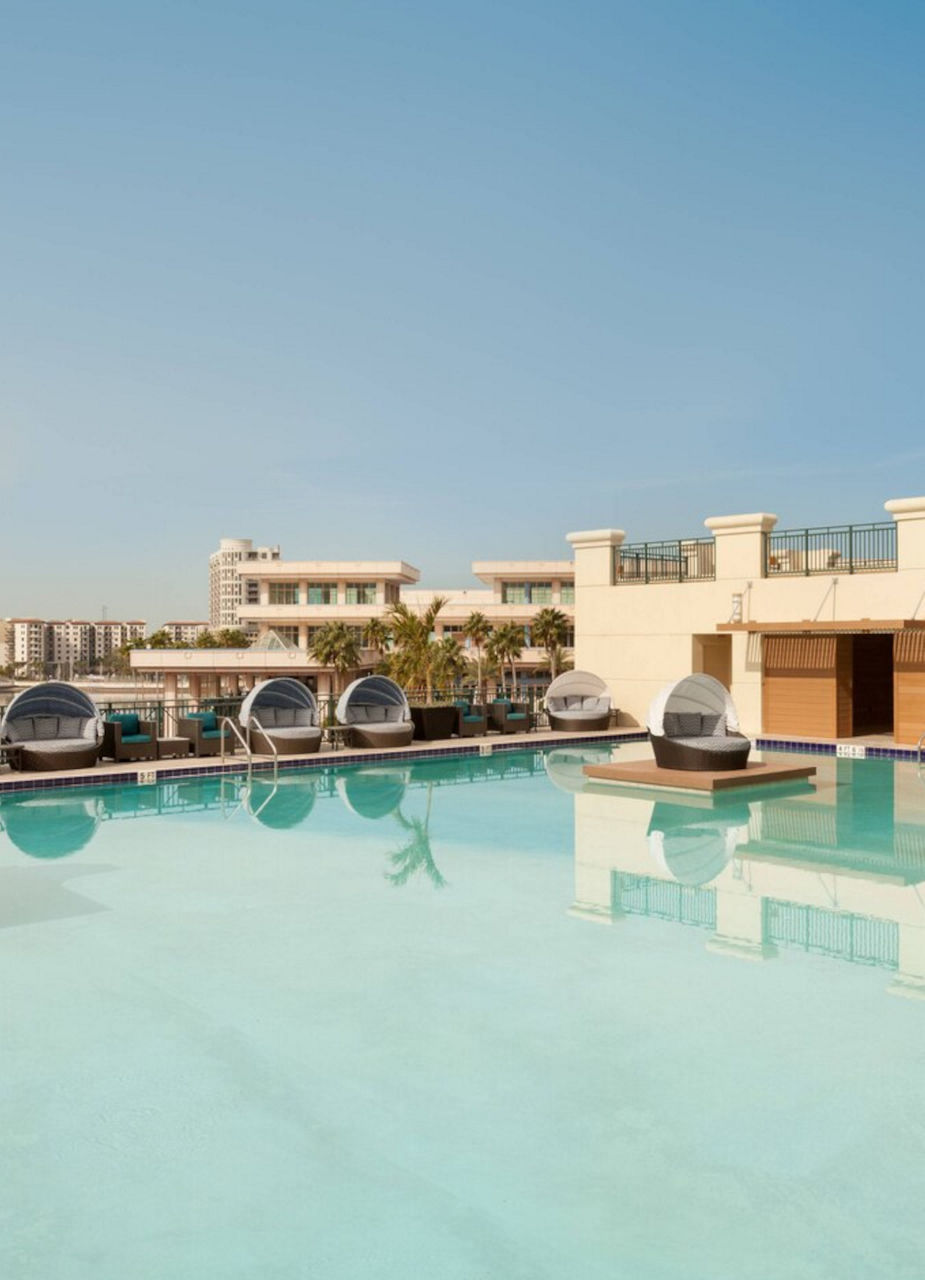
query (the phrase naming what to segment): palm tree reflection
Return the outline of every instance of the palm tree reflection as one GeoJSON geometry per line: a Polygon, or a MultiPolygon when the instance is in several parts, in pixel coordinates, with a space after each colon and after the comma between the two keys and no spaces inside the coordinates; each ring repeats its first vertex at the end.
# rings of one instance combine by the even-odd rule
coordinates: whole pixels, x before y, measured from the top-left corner
{"type": "Polygon", "coordinates": [[[431,813],[433,783],[429,781],[426,785],[427,797],[424,818],[406,817],[399,806],[394,810],[395,818],[408,837],[404,844],[389,855],[393,870],[384,874],[389,883],[397,887],[402,886],[422,871],[437,889],[446,885],[446,880],[435,863],[430,842],[429,824],[431,813]]]}

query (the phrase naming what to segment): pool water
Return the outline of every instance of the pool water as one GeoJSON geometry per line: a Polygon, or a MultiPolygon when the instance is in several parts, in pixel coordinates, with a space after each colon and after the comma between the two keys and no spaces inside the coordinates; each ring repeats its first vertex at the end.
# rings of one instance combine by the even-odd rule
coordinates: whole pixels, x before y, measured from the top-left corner
{"type": "Polygon", "coordinates": [[[925,786],[911,765],[817,759],[819,783],[718,800],[585,785],[580,764],[608,747],[281,774],[280,782],[209,778],[143,787],[46,793],[0,799],[0,1144],[0,1274],[7,1280],[262,1280],[433,1277],[437,1280],[814,1280],[922,1277],[925,1252],[925,1003],[925,786]]]}

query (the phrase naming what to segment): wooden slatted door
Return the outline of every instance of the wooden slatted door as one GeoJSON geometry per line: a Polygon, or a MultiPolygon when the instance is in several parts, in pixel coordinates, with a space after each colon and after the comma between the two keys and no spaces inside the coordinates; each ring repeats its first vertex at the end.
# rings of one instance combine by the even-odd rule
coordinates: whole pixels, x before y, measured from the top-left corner
{"type": "Polygon", "coordinates": [[[897,632],[894,638],[894,739],[897,743],[915,745],[925,729],[925,633],[918,631],[897,632]]]}
{"type": "Polygon", "coordinates": [[[850,736],[852,731],[852,637],[848,635],[765,635],[763,642],[763,730],[768,734],[826,738],[850,736]]]}

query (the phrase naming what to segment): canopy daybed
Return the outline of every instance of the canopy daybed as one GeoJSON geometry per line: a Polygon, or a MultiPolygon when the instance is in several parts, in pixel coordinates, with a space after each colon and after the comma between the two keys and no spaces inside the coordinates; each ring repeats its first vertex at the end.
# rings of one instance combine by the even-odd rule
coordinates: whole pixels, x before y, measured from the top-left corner
{"type": "Polygon", "coordinates": [[[0,720],[0,742],[17,744],[21,750],[11,756],[11,764],[24,770],[44,771],[95,766],[99,757],[103,734],[103,720],[95,703],[82,691],[65,682],[44,682],[24,690],[14,696],[0,720]]]}
{"type": "Polygon", "coordinates": [[[551,729],[567,732],[580,732],[588,730],[607,729],[610,719],[611,699],[605,683],[600,677],[585,671],[572,670],[559,675],[548,687],[545,700],[551,729]]]}
{"type": "Polygon", "coordinates": [[[728,771],[745,768],[752,743],[739,732],[737,713],[729,693],[719,681],[705,674],[699,673],[687,676],[663,688],[650,705],[647,720],[647,726],[657,765],[663,768],[693,771],[728,771]]]}
{"type": "Polygon", "coordinates": [[[387,748],[411,744],[414,731],[408,700],[400,686],[385,676],[373,675],[353,681],[338,700],[335,713],[338,724],[350,726],[353,746],[387,748]]]}
{"type": "Polygon", "coordinates": [[[273,754],[274,746],[278,755],[308,754],[318,752],[323,732],[318,725],[318,709],[314,694],[305,684],[293,678],[281,677],[260,682],[245,696],[239,711],[239,721],[247,737],[252,750],[260,754],[273,754]]]}

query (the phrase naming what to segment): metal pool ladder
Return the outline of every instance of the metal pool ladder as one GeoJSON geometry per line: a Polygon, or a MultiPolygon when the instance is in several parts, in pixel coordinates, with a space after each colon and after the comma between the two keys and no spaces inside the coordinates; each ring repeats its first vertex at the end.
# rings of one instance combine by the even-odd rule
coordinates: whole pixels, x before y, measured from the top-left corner
{"type": "Polygon", "coordinates": [[[922,765],[922,756],[923,744],[925,744],[925,732],[923,732],[918,739],[917,748],[917,761],[918,767],[921,771],[922,765]]]}
{"type": "MultiPolygon", "coordinates": [[[[247,761],[247,777],[248,787],[252,783],[254,752],[235,720],[230,717],[224,717],[221,722],[222,733],[221,746],[221,764],[225,764],[225,745],[226,737],[223,727],[228,726],[234,734],[244,750],[247,761]]],[[[278,782],[279,756],[278,751],[272,738],[268,736],[254,716],[254,722],[272,748],[273,770],[274,785],[278,782]]]]}

